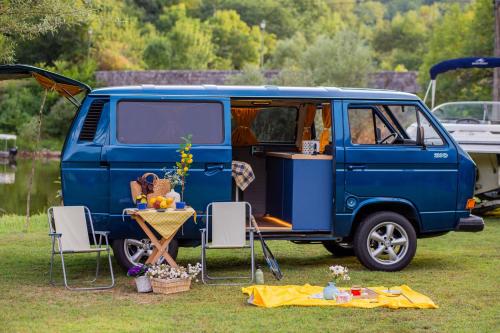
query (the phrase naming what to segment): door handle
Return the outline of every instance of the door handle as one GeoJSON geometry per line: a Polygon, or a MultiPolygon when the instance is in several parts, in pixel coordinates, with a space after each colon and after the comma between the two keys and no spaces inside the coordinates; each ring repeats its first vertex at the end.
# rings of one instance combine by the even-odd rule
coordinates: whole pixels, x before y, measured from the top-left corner
{"type": "Polygon", "coordinates": [[[358,165],[349,165],[347,166],[347,170],[353,171],[354,170],[362,170],[366,169],[366,165],[360,164],[356,164],[358,165]]]}
{"type": "Polygon", "coordinates": [[[222,164],[206,164],[205,167],[205,172],[204,172],[206,176],[212,176],[218,173],[219,172],[223,171],[224,167],[224,165],[222,164]]]}

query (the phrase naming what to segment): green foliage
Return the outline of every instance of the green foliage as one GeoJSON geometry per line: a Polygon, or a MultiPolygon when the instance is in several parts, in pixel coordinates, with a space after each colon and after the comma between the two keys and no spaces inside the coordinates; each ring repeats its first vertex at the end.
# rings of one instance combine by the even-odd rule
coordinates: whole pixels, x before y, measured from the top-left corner
{"type": "MultiPolygon", "coordinates": [[[[428,52],[424,55],[422,64],[419,73],[419,79],[422,86],[426,86],[429,79],[429,70],[431,66],[441,61],[452,58],[471,56],[489,56],[493,54],[494,19],[493,12],[493,3],[488,0],[479,0],[464,9],[457,4],[450,6],[443,18],[435,27],[428,43],[428,52]]],[[[445,101],[456,100],[491,100],[492,70],[478,69],[476,70],[460,70],[448,72],[439,76],[437,82],[437,91],[436,100],[438,104],[445,101]]]]}
{"type": "Polygon", "coordinates": [[[260,42],[261,34],[257,27],[251,28],[244,22],[240,18],[237,12],[233,10],[225,10],[221,11],[216,11],[215,15],[208,21],[212,30],[212,42],[215,47],[215,52],[217,57],[216,61],[221,62],[227,59],[227,69],[242,69],[245,64],[256,64],[259,62],[260,48],[260,42]]]}
{"type": "Polygon", "coordinates": [[[167,36],[170,41],[175,47],[175,52],[170,53],[168,69],[207,69],[209,65],[215,58],[214,47],[211,41],[211,32],[208,26],[204,23],[197,19],[183,18],[176,22],[173,28],[169,32],[167,36]]]}
{"type": "Polygon", "coordinates": [[[20,39],[31,40],[38,36],[51,32],[55,32],[64,27],[80,24],[88,19],[90,12],[81,2],[77,2],[66,0],[3,0],[0,5],[0,43],[2,47],[0,49],[0,62],[8,62],[14,60],[14,54],[15,40],[20,39]]]}
{"type": "Polygon", "coordinates": [[[251,65],[247,65],[240,74],[234,76],[230,78],[228,83],[234,85],[262,85],[266,84],[266,79],[262,73],[262,72],[257,66],[251,65]]]}

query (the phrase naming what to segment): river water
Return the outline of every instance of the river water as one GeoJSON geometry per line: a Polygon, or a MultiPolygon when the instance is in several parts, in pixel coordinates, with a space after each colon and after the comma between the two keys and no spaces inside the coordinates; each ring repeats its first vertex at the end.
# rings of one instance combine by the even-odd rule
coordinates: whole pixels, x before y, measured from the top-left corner
{"type": "MultiPolygon", "coordinates": [[[[14,164],[10,164],[5,160],[0,160],[0,215],[7,213],[10,214],[26,214],[26,201],[29,177],[31,169],[31,160],[18,158],[14,164]]],[[[60,177],[59,160],[39,159],[36,163],[35,177],[33,183],[31,202],[31,209],[32,213],[45,212],[48,207],[59,204],[60,200],[57,196],[60,188],[59,177],[60,177]]]]}

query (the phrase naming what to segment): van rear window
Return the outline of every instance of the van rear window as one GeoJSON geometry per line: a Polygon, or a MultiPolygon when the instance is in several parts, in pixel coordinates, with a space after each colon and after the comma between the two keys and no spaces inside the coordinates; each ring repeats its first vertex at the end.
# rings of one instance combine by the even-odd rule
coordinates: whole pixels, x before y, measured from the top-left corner
{"type": "Polygon", "coordinates": [[[215,144],[224,142],[223,105],[217,102],[183,102],[161,101],[120,101],[117,108],[117,138],[119,142],[130,144],[181,144],[181,137],[192,134],[192,142],[196,144],[215,144]]]}

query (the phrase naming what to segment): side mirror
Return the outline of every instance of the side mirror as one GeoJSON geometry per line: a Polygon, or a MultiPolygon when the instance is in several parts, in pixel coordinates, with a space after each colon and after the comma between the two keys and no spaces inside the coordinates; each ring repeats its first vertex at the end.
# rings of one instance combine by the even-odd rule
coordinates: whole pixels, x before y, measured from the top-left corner
{"type": "Polygon", "coordinates": [[[420,125],[420,126],[417,127],[416,140],[416,144],[423,147],[425,150],[425,138],[424,127],[420,125]]]}

